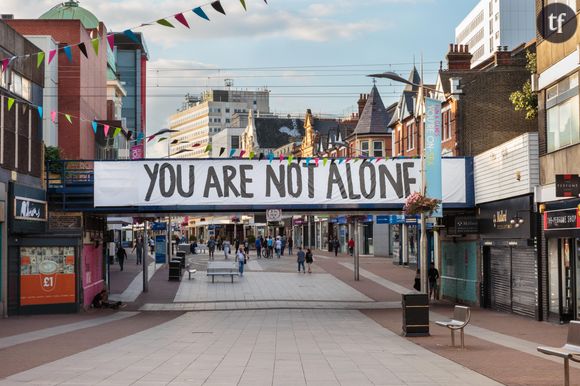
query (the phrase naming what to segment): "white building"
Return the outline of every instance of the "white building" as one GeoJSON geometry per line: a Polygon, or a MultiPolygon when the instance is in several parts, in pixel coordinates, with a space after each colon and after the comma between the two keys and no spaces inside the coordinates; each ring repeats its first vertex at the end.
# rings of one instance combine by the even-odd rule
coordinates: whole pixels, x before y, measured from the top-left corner
{"type": "MultiPolygon", "coordinates": [[[[241,149],[241,137],[243,133],[245,128],[227,128],[215,134],[212,138],[212,147],[211,158],[220,158],[220,152],[223,150],[221,157],[228,157],[231,150],[237,150],[241,149]]],[[[235,154],[239,156],[239,153],[235,154]]]]}
{"type": "MultiPolygon", "coordinates": [[[[52,122],[50,111],[59,111],[58,104],[58,55],[55,56],[49,65],[45,59],[45,72],[43,96],[43,140],[46,146],[58,147],[58,123],[59,119],[58,114],[52,122]]],[[[58,45],[50,35],[25,35],[26,38],[46,53],[58,48],[58,45]]]]}
{"type": "Polygon", "coordinates": [[[498,46],[507,46],[509,51],[521,44],[529,41],[535,38],[536,26],[535,0],[481,0],[455,29],[455,44],[469,45],[469,51],[473,54],[472,67],[487,59],[496,51],[498,46]]]}
{"type": "Polygon", "coordinates": [[[212,144],[212,137],[216,134],[227,128],[231,127],[233,115],[237,113],[246,113],[251,110],[257,113],[269,113],[269,91],[209,90],[201,94],[201,99],[191,103],[183,109],[170,117],[170,129],[178,131],[171,134],[170,143],[170,153],[172,158],[204,158],[208,156],[205,150],[208,144],[212,144]]]}

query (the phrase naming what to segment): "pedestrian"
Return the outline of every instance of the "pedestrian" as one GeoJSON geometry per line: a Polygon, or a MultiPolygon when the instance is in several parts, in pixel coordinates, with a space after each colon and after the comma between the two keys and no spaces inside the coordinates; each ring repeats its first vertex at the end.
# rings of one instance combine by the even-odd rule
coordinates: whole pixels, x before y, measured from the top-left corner
{"type": "Polygon", "coordinates": [[[243,276],[245,261],[245,255],[242,248],[239,248],[237,251],[236,256],[236,260],[238,263],[240,276],[243,276]]]}
{"type": "Polygon", "coordinates": [[[240,246],[240,240],[237,238],[234,239],[235,248],[236,252],[239,248],[240,246]]]}
{"type": "Polygon", "coordinates": [[[277,257],[280,258],[281,250],[281,241],[280,236],[277,236],[275,243],[275,252],[277,257]]]}
{"type": "Polygon", "coordinates": [[[218,237],[217,242],[217,247],[220,252],[222,249],[223,242],[221,237],[218,237]]]}
{"type": "Polygon", "coordinates": [[[267,252],[268,259],[269,258],[273,256],[273,249],[274,243],[271,235],[269,235],[267,241],[268,254],[267,252]]]}
{"type": "Polygon", "coordinates": [[[92,301],[92,304],[93,308],[108,308],[117,309],[121,307],[121,308],[127,306],[120,301],[118,301],[113,303],[108,301],[108,297],[107,290],[103,288],[100,292],[95,295],[92,301]]]}
{"type": "Polygon", "coordinates": [[[228,256],[230,252],[230,243],[228,240],[224,240],[222,244],[222,247],[226,261],[228,258],[228,256]]]}
{"type": "Polygon", "coordinates": [[[439,272],[438,271],[435,267],[433,263],[431,263],[428,273],[429,289],[429,297],[435,299],[438,297],[438,284],[437,284],[439,276],[439,272]]]}
{"type": "Polygon", "coordinates": [[[348,242],[348,246],[350,255],[353,256],[354,254],[354,249],[355,243],[353,238],[351,237],[348,242]]]}
{"type": "Polygon", "coordinates": [[[292,255],[293,241],[292,237],[290,236],[288,239],[288,254],[291,255],[292,255]]]}
{"type": "Polygon", "coordinates": [[[136,264],[138,265],[142,264],[144,251],[145,246],[144,245],[142,236],[138,236],[134,247],[132,251],[133,252],[137,251],[136,252],[136,264]]]}
{"type": "Polygon", "coordinates": [[[334,248],[335,257],[337,257],[338,252],[340,248],[340,242],[338,238],[335,238],[333,242],[333,250],[334,248]]]}
{"type": "Polygon", "coordinates": [[[257,254],[257,258],[261,258],[262,241],[261,237],[257,237],[255,241],[255,246],[257,254]]]}
{"type": "Polygon", "coordinates": [[[306,264],[308,265],[308,273],[312,273],[311,268],[311,266],[313,262],[313,255],[310,248],[307,248],[307,251],[305,257],[306,264]]]}
{"type": "Polygon", "coordinates": [[[197,244],[195,240],[194,239],[190,245],[190,250],[191,254],[196,255],[196,252],[197,244]]]}
{"type": "Polygon", "coordinates": [[[417,269],[416,272],[413,288],[417,291],[421,291],[421,284],[420,269],[417,269]]]}
{"type": "Polygon", "coordinates": [[[152,254],[154,253],[155,243],[153,237],[150,237],[149,240],[150,253],[152,254]]]}
{"type": "Polygon", "coordinates": [[[305,272],[305,264],[304,266],[305,260],[305,254],[301,247],[298,247],[297,257],[298,269],[298,273],[302,272],[301,271],[301,266],[304,274],[305,272]]]}
{"type": "Polygon", "coordinates": [[[246,255],[247,257],[249,254],[249,243],[247,238],[245,238],[243,243],[244,247],[244,252],[246,255]]]}
{"type": "Polygon", "coordinates": [[[284,236],[282,236],[281,241],[281,253],[282,257],[284,255],[284,251],[286,247],[286,237],[284,236]]]}
{"type": "Polygon", "coordinates": [[[120,267],[120,271],[123,271],[124,266],[124,262],[127,257],[127,255],[125,249],[119,244],[117,249],[116,254],[120,267]]]}
{"type": "Polygon", "coordinates": [[[207,244],[209,256],[209,260],[214,260],[214,255],[216,243],[213,236],[211,236],[210,239],[207,244]]]}

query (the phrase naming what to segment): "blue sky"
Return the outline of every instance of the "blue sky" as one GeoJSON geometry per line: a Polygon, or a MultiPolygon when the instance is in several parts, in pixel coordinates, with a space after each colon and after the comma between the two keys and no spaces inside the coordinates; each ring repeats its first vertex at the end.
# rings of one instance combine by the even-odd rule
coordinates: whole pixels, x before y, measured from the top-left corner
{"type": "MultiPolygon", "coordinates": [[[[234,79],[234,87],[248,89],[267,86],[271,91],[270,109],[281,114],[303,114],[309,107],[314,113],[343,115],[354,112],[358,95],[369,91],[373,82],[364,74],[392,70],[407,76],[414,60],[418,65],[422,53],[425,63],[426,82],[434,81],[440,61],[444,61],[448,46],[454,40],[454,28],[478,1],[476,0],[269,0],[267,5],[261,0],[246,0],[248,11],[244,12],[238,0],[221,0],[228,16],[216,13],[209,5],[204,7],[212,21],[206,22],[189,11],[186,15],[192,27],[189,31],[173,19],[176,29],[154,26],[142,28],[150,50],[148,78],[148,132],[153,132],[166,125],[167,117],[179,107],[185,93],[198,94],[205,86],[222,87],[224,78],[234,79]],[[254,70],[257,67],[289,67],[283,68],[254,70]]],[[[117,31],[208,3],[202,0],[125,0],[121,1],[83,0],[80,5],[90,10],[112,30],[117,31]]],[[[16,18],[35,18],[58,2],[45,0],[2,0],[2,13],[15,13],[16,18]]],[[[386,104],[393,102],[400,88],[381,81],[377,84],[386,104]]]]}

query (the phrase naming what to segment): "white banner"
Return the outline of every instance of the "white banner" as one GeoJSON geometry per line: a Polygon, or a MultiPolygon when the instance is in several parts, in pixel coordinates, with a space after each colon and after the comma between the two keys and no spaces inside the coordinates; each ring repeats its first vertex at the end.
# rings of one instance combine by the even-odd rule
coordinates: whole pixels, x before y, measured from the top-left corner
{"type": "MultiPolygon", "coordinates": [[[[353,208],[399,208],[409,194],[420,190],[420,159],[393,159],[374,162],[363,161],[344,163],[328,161],[326,165],[320,160],[318,168],[312,160],[308,166],[304,163],[282,161],[248,160],[243,159],[201,160],[178,160],[100,161],[95,163],[94,206],[99,207],[151,206],[161,207],[178,206],[227,208],[288,207],[353,208]]],[[[443,159],[443,202],[453,204],[465,204],[467,200],[466,159],[443,159]]]]}

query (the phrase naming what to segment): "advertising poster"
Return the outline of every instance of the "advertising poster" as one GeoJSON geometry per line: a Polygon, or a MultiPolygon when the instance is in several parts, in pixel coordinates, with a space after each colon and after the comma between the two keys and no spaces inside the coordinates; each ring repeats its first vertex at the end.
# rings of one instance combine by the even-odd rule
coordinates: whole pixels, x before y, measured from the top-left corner
{"type": "Polygon", "coordinates": [[[166,236],[164,235],[156,235],[155,238],[155,260],[157,264],[165,264],[166,262],[167,251],[166,242],[166,236]]]}
{"type": "MultiPolygon", "coordinates": [[[[425,162],[426,184],[426,194],[428,197],[443,200],[442,173],[442,159],[441,154],[442,148],[441,127],[442,123],[441,116],[441,102],[427,97],[425,101],[426,107],[425,136],[425,162]]],[[[432,217],[443,217],[442,205],[433,213],[432,217]]]]}
{"type": "Polygon", "coordinates": [[[38,305],[72,303],[76,302],[75,293],[75,258],[74,247],[22,247],[20,250],[21,261],[20,276],[20,301],[21,305],[38,305]]]}

